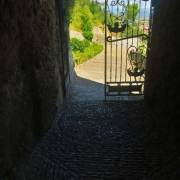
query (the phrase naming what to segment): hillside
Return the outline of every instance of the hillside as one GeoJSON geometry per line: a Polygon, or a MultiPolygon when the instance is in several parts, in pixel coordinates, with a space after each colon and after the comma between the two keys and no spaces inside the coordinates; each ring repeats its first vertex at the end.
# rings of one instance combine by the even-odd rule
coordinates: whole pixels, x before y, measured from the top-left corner
{"type": "Polygon", "coordinates": [[[71,29],[78,31],[82,31],[82,25],[84,22],[84,20],[89,22],[90,26],[94,27],[95,26],[100,27],[103,25],[104,21],[104,13],[101,7],[98,3],[92,2],[89,0],[76,0],[74,4],[74,6],[71,12],[70,30],[71,29]]]}

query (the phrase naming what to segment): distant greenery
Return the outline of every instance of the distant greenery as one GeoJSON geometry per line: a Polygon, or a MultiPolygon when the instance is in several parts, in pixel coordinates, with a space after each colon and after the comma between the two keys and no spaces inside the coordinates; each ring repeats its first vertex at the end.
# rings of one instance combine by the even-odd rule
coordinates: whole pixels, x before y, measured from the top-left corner
{"type": "Polygon", "coordinates": [[[118,18],[115,16],[115,13],[114,15],[108,14],[107,20],[109,25],[114,26],[114,23],[118,21],[119,22],[120,21],[120,25],[123,21],[129,22],[128,23],[128,26],[126,28],[124,32],[118,34],[118,36],[124,37],[128,37],[134,35],[138,35],[136,34],[142,33],[139,27],[139,23],[137,21],[139,9],[138,4],[134,3],[136,4],[130,4],[125,8],[124,13],[125,14],[123,19],[122,20],[121,22],[119,19],[119,17],[117,21],[116,19],[118,18]]]}
{"type": "Polygon", "coordinates": [[[90,46],[90,42],[87,40],[82,40],[82,41],[76,38],[72,38],[70,44],[73,51],[78,52],[76,51],[83,52],[84,52],[84,49],[90,46]]]}
{"type": "Polygon", "coordinates": [[[94,24],[98,26],[104,24],[104,12],[100,6],[100,5],[94,2],[91,2],[89,6],[90,10],[93,15],[93,20],[94,24]]]}
{"type": "Polygon", "coordinates": [[[104,13],[99,4],[94,2],[92,2],[89,0],[75,0],[73,10],[72,8],[71,15],[71,19],[70,28],[81,32],[83,30],[84,18],[85,16],[88,20],[88,26],[101,26],[104,22],[104,13]]]}
{"type": "Polygon", "coordinates": [[[92,30],[93,28],[91,22],[90,24],[90,20],[89,17],[81,15],[83,16],[81,16],[82,26],[81,24],[82,29],[82,33],[85,39],[90,40],[88,41],[92,41],[93,37],[93,33],[92,30]]]}
{"type": "Polygon", "coordinates": [[[134,3],[136,4],[129,4],[126,9],[126,14],[125,12],[127,20],[129,20],[131,22],[135,22],[136,18],[138,14],[139,10],[138,4],[134,3]]]}
{"type": "MultiPolygon", "coordinates": [[[[93,37],[93,35],[92,30],[94,26],[101,27],[103,27],[104,23],[104,12],[99,4],[90,0],[74,0],[74,5],[72,10],[71,11],[71,15],[70,28],[83,33],[83,36],[87,39],[91,41],[93,37]]],[[[120,36],[124,37],[134,35],[140,33],[139,25],[136,21],[138,17],[139,7],[137,3],[127,5],[124,10],[125,14],[124,20],[128,21],[128,26],[123,33],[119,34],[120,36]]],[[[108,24],[112,25],[113,27],[115,20],[116,22],[116,17],[112,15],[108,12],[108,16],[107,18],[108,24]]]]}
{"type": "Polygon", "coordinates": [[[75,0],[74,3],[73,9],[71,11],[70,20],[71,18],[70,25],[70,29],[81,32],[83,36],[85,39],[84,40],[80,40],[76,38],[72,38],[70,41],[70,45],[72,49],[73,59],[76,64],[80,64],[95,56],[103,50],[103,45],[92,43],[93,35],[93,27],[99,27],[103,25],[104,21],[104,13],[99,4],[91,1],[92,0],[75,0]]]}
{"type": "Polygon", "coordinates": [[[139,28],[139,24],[137,23],[133,23],[135,24],[128,24],[128,26],[123,33],[120,34],[121,37],[129,37],[133,35],[134,36],[142,33],[144,32],[140,29],[139,28]]]}
{"type": "Polygon", "coordinates": [[[77,64],[80,64],[88,60],[89,59],[90,59],[100,53],[103,49],[103,45],[98,44],[89,42],[89,41],[85,39],[86,40],[80,40],[76,38],[72,38],[70,44],[71,47],[73,51],[72,50],[74,62],[77,64]]]}
{"type": "MultiPolygon", "coordinates": [[[[72,38],[70,44],[72,49],[73,57],[74,60],[76,64],[80,64],[93,57],[102,51],[103,47],[102,45],[97,45],[99,44],[92,43],[93,35],[93,27],[103,27],[104,25],[104,13],[99,3],[93,2],[90,0],[75,0],[74,5],[70,12],[70,29],[81,32],[85,39],[83,40],[79,40],[75,38],[72,38]]],[[[120,33],[118,33],[118,37],[128,37],[142,33],[142,30],[139,28],[140,26],[139,22],[137,22],[139,9],[138,4],[134,3],[136,4],[130,4],[126,7],[125,8],[124,15],[124,19],[122,19],[122,24],[124,20],[128,22],[128,24],[124,32],[120,33]]],[[[108,14],[107,21],[109,25],[114,26],[114,23],[118,21],[119,23],[119,18],[116,17],[115,14],[110,15],[109,11],[108,14]]],[[[146,49],[145,44],[143,45],[139,48],[141,48],[142,54],[145,54],[146,49]]]]}
{"type": "Polygon", "coordinates": [[[129,4],[127,8],[126,9],[126,14],[125,12],[126,18],[128,21],[128,26],[124,32],[123,31],[122,36],[125,36],[123,37],[128,36],[136,35],[142,32],[140,30],[139,27],[139,23],[137,22],[136,21],[139,10],[138,4],[129,4]]]}

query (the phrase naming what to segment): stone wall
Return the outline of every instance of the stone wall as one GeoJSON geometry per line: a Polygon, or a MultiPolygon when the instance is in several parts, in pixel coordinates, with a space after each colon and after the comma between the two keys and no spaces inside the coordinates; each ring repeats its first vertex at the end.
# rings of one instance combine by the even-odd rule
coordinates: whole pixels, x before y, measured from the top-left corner
{"type": "Polygon", "coordinates": [[[5,174],[21,156],[28,146],[33,144],[38,137],[51,126],[57,106],[63,102],[63,93],[65,81],[64,77],[63,58],[68,58],[67,51],[63,52],[63,46],[62,38],[67,36],[61,26],[63,20],[58,18],[60,8],[57,8],[55,0],[1,0],[0,3],[0,175],[5,174]]]}
{"type": "Polygon", "coordinates": [[[145,99],[147,103],[154,107],[160,115],[159,124],[162,134],[167,134],[165,135],[170,136],[170,132],[174,132],[177,139],[179,132],[178,125],[180,125],[179,116],[180,113],[179,108],[180,97],[179,93],[180,73],[180,69],[179,43],[179,29],[180,25],[179,0],[159,0],[155,9],[153,27],[151,45],[151,50],[148,58],[147,65],[145,89],[145,99]]]}

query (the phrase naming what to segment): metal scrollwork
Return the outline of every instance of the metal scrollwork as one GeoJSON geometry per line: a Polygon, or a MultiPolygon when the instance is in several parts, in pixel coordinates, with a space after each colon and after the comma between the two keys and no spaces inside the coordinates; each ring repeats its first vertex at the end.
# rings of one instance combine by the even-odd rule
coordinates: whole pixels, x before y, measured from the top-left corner
{"type": "Polygon", "coordinates": [[[125,2],[122,0],[112,0],[111,2],[111,6],[117,6],[115,5],[125,6],[125,2]]]}
{"type": "Polygon", "coordinates": [[[123,97],[130,96],[140,96],[144,95],[144,85],[146,66],[147,57],[147,53],[150,49],[150,45],[152,33],[152,29],[154,8],[152,6],[156,0],[105,0],[105,52],[105,97],[112,97],[119,96],[123,97]]]}
{"type": "Polygon", "coordinates": [[[127,70],[128,75],[130,76],[139,77],[137,76],[142,76],[144,74],[145,70],[144,65],[145,67],[145,63],[146,57],[143,55],[142,54],[138,49],[138,48],[134,46],[130,46],[128,49],[128,59],[130,63],[131,67],[128,69],[127,70]]]}
{"type": "Polygon", "coordinates": [[[107,36],[106,39],[107,42],[112,42],[112,36],[107,36]]]}
{"type": "Polygon", "coordinates": [[[127,19],[126,21],[124,17],[125,15],[125,1],[123,0],[112,0],[110,4],[112,6],[117,6],[117,14],[115,15],[112,13],[110,13],[110,18],[112,18],[113,19],[114,17],[114,22],[111,23],[113,24],[108,24],[108,30],[111,32],[115,33],[124,32],[127,26],[127,19]],[[118,6],[121,6],[121,12],[118,11],[118,6]]]}

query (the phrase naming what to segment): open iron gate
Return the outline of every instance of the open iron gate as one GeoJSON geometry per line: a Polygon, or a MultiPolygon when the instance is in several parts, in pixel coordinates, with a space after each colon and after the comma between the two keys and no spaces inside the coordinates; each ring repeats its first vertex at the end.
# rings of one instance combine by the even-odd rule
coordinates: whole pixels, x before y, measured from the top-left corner
{"type": "Polygon", "coordinates": [[[105,3],[105,97],[112,96],[143,96],[144,92],[145,67],[147,54],[151,31],[152,20],[152,16],[153,10],[151,0],[106,0],[105,3]]]}

